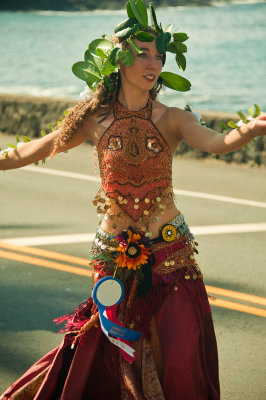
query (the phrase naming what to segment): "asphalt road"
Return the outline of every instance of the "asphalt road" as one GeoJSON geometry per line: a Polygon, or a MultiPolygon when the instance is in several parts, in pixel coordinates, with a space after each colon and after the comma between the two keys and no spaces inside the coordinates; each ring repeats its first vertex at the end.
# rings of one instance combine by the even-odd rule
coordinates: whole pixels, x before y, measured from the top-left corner
{"type": "MultiPolygon", "coordinates": [[[[83,145],[66,154],[62,154],[47,162],[46,166],[36,168],[43,171],[49,169],[79,173],[74,177],[34,172],[33,168],[14,171],[7,171],[0,174],[0,242],[6,240],[0,247],[0,327],[1,331],[0,352],[0,393],[18,377],[35,361],[61,341],[61,335],[54,334],[59,328],[51,321],[56,317],[72,311],[74,307],[90,295],[91,285],[86,261],[90,245],[85,240],[76,238],[78,234],[92,234],[99,221],[91,202],[99,184],[85,179],[84,175],[93,175],[93,155],[91,146],[83,145]],[[17,238],[26,238],[28,247],[36,249],[35,256],[15,247],[17,238]],[[46,238],[41,238],[39,246],[32,244],[32,237],[53,237],[50,244],[43,244],[46,238]],[[73,243],[66,243],[66,235],[73,235],[73,243]],[[78,257],[79,259],[64,258],[56,253],[78,257]],[[54,253],[41,254],[40,250],[48,250],[54,253]],[[61,244],[55,236],[62,236],[61,244]],[[10,249],[3,248],[9,243],[10,249]]],[[[177,205],[183,211],[190,226],[194,227],[199,247],[198,262],[203,272],[208,292],[217,297],[217,301],[211,301],[219,351],[222,400],[264,400],[266,396],[265,364],[266,354],[265,338],[266,314],[266,268],[266,169],[224,164],[215,160],[200,161],[175,158],[174,163],[174,188],[188,192],[176,194],[177,205]],[[207,199],[199,193],[228,197],[223,201],[218,197],[207,199]],[[239,201],[233,202],[229,197],[250,200],[244,204],[239,201]],[[218,226],[215,234],[212,226],[218,226]],[[200,230],[206,226],[205,232],[200,230]]],[[[0,134],[1,146],[11,140],[0,134]]]]}

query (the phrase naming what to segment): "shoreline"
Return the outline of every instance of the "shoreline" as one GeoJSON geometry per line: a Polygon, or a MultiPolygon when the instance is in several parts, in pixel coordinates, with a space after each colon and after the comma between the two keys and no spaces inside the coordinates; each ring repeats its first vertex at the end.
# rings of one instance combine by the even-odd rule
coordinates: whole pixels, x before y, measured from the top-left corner
{"type": "MultiPolygon", "coordinates": [[[[124,11],[123,6],[121,9],[121,0],[115,0],[110,3],[109,0],[102,1],[101,8],[97,8],[97,5],[93,4],[81,5],[72,1],[71,2],[65,1],[65,8],[61,3],[59,7],[55,5],[56,2],[52,0],[48,0],[44,5],[42,1],[36,1],[34,6],[21,5],[18,1],[13,1],[13,5],[5,4],[0,5],[0,11],[8,12],[51,13],[75,13],[112,12],[119,12],[124,11]]],[[[155,3],[156,9],[165,8],[174,8],[178,7],[182,8],[187,7],[219,7],[229,5],[236,5],[259,4],[264,2],[264,0],[180,0],[176,1],[172,0],[162,0],[164,1],[157,0],[155,3]]]]}
{"type": "MultiPolygon", "coordinates": [[[[57,98],[41,97],[7,94],[0,93],[0,132],[7,135],[13,136],[17,134],[20,136],[27,136],[33,138],[41,137],[41,131],[44,130],[47,134],[51,131],[49,124],[56,126],[58,121],[63,115],[64,111],[78,103],[78,100],[57,98]]],[[[266,165],[266,137],[258,137],[255,142],[253,141],[241,149],[218,157],[227,162],[246,163],[253,165],[266,165]]],[[[220,122],[227,123],[230,119],[237,123],[239,116],[235,113],[229,113],[217,111],[209,111],[199,110],[199,112],[209,128],[220,131],[220,122]]],[[[192,148],[184,142],[181,142],[175,154],[197,159],[202,158],[208,159],[215,158],[215,155],[209,155],[208,153],[198,150],[192,148]]]]}

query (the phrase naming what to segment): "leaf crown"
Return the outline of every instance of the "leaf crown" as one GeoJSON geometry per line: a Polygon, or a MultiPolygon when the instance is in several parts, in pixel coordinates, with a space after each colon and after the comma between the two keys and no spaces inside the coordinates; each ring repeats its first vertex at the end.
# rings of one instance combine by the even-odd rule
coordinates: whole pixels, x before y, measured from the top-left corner
{"type": "MultiPolygon", "coordinates": [[[[163,55],[162,61],[164,66],[167,51],[174,54],[176,62],[180,70],[184,71],[186,68],[186,59],[184,55],[187,51],[187,47],[184,43],[188,38],[187,34],[182,32],[172,33],[173,25],[168,25],[163,29],[161,23],[158,24],[154,7],[152,3],[149,3],[149,10],[151,25],[148,25],[148,14],[146,6],[143,0],[129,0],[126,5],[128,18],[117,25],[114,31],[115,36],[118,38],[118,44],[111,40],[105,35],[90,42],[84,54],[84,61],[78,61],[72,67],[73,73],[80,79],[86,82],[90,89],[94,91],[102,80],[106,84],[110,91],[114,90],[114,85],[113,80],[109,78],[112,73],[117,73],[120,67],[119,61],[128,66],[132,65],[134,61],[133,49],[138,53],[142,52],[133,39],[136,38],[142,42],[151,42],[155,40],[157,51],[163,55]]],[[[165,86],[177,91],[186,91],[190,90],[191,86],[190,82],[180,75],[170,72],[165,71],[160,73],[159,81],[165,86]]]]}

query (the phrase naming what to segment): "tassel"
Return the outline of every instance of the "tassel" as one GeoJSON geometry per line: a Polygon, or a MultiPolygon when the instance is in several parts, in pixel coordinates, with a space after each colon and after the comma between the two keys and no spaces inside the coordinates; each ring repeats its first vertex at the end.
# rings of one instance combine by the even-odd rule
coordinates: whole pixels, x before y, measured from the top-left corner
{"type": "Polygon", "coordinates": [[[82,335],[86,333],[94,326],[98,326],[97,323],[97,322],[99,318],[99,312],[96,313],[96,314],[91,317],[89,321],[87,321],[79,331],[71,331],[67,333],[70,334],[77,333],[71,345],[71,349],[75,349],[74,348],[78,340],[82,335]]]}

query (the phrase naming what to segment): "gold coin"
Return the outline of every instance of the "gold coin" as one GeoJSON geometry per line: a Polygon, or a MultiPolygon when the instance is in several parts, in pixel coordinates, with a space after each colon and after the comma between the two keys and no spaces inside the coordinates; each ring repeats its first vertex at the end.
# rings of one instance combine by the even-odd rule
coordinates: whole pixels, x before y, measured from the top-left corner
{"type": "Polygon", "coordinates": [[[134,200],[136,204],[137,203],[139,202],[139,198],[135,198],[134,200]]]}
{"type": "Polygon", "coordinates": [[[149,214],[149,211],[148,210],[144,210],[144,214],[147,215],[149,214]]]}
{"type": "Polygon", "coordinates": [[[186,280],[190,279],[190,276],[189,275],[185,275],[185,279],[188,279],[186,280]]]}
{"type": "Polygon", "coordinates": [[[178,290],[178,286],[176,284],[173,289],[175,290],[173,291],[177,291],[178,290]]]}
{"type": "Polygon", "coordinates": [[[134,204],[134,209],[139,209],[139,205],[138,204],[134,204]]]}
{"type": "Polygon", "coordinates": [[[173,265],[171,266],[175,265],[175,261],[173,260],[171,260],[170,263],[170,265],[173,265]]]}
{"type": "Polygon", "coordinates": [[[145,200],[145,204],[146,202],[147,204],[151,201],[150,200],[149,198],[145,198],[144,202],[145,200]]]}

